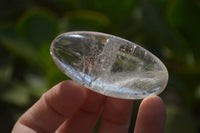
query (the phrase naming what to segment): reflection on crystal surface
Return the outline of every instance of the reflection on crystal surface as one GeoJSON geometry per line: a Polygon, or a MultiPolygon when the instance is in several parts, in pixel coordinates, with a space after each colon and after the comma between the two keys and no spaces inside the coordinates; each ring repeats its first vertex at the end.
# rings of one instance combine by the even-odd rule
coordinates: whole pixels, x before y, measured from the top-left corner
{"type": "Polygon", "coordinates": [[[72,79],[81,84],[92,90],[105,95],[121,98],[128,99],[141,99],[151,95],[159,94],[165,87],[167,83],[168,79],[168,73],[166,68],[160,60],[148,51],[138,45],[121,38],[114,36],[102,33],[94,32],[68,32],[61,35],[54,39],[51,46],[51,54],[56,65],[67,75],[72,79]]]}

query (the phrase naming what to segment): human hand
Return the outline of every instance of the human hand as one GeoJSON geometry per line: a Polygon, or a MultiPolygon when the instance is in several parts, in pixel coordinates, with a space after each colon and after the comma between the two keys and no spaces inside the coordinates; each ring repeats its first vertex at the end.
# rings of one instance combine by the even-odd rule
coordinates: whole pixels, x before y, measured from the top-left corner
{"type": "MultiPolygon", "coordinates": [[[[11,133],[51,133],[55,132],[60,133],[91,133],[102,111],[101,125],[98,133],[128,133],[129,126],[132,109],[133,100],[120,99],[109,97],[107,97],[89,90],[81,86],[70,80],[64,81],[54,87],[45,93],[43,95],[29,110],[22,115],[16,123],[11,133]]],[[[164,129],[166,114],[164,103],[162,101],[158,96],[152,96],[144,99],[141,104],[139,109],[135,127],[135,133],[163,133],[164,129]]]]}

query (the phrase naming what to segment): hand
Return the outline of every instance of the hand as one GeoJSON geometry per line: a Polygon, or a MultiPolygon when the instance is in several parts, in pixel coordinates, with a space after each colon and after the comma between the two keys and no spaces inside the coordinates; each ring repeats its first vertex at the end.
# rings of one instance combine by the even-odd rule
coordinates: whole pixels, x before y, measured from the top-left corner
{"type": "MultiPolygon", "coordinates": [[[[51,133],[55,132],[60,133],[91,133],[97,121],[99,116],[103,110],[101,121],[101,125],[98,133],[128,133],[129,124],[132,110],[132,105],[133,101],[129,100],[113,98],[104,96],[91,91],[79,85],[74,82],[69,80],[70,81],[65,81],[55,86],[44,94],[29,110],[22,115],[16,123],[11,133],[51,133]]],[[[157,96],[152,96],[154,97],[149,97],[143,100],[140,106],[137,117],[135,129],[135,133],[160,133],[164,132],[164,127],[166,114],[165,107],[161,99],[157,96]]]]}

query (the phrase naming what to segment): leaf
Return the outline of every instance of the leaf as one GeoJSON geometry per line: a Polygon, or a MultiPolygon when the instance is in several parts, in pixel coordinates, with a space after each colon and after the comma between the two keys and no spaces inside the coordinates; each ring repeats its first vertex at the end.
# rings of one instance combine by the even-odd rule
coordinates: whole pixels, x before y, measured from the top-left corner
{"type": "Polygon", "coordinates": [[[61,24],[63,29],[60,30],[64,31],[62,30],[65,29],[65,31],[74,31],[76,30],[81,31],[79,30],[97,31],[102,30],[107,27],[110,22],[110,20],[104,15],[100,13],[92,11],[88,11],[84,10],[82,11],[76,11],[70,12],[60,21],[62,21],[61,24]]]}
{"type": "Polygon", "coordinates": [[[196,99],[199,99],[200,101],[200,85],[198,85],[196,89],[195,95],[196,99]]]}
{"type": "Polygon", "coordinates": [[[39,98],[44,92],[48,90],[47,86],[47,82],[43,77],[38,75],[28,74],[27,76],[26,74],[26,79],[29,90],[28,90],[30,94],[31,95],[32,95],[39,98]]]}
{"type": "Polygon", "coordinates": [[[12,66],[10,64],[8,65],[0,66],[0,83],[1,85],[0,86],[2,86],[2,84],[8,83],[11,79],[13,70],[12,66]]]}
{"type": "Polygon", "coordinates": [[[200,25],[199,27],[200,21],[200,9],[197,5],[197,0],[195,4],[195,1],[179,0],[175,0],[177,1],[172,1],[169,5],[167,15],[167,19],[171,27],[173,27],[178,33],[188,44],[189,45],[188,48],[192,50],[192,55],[193,53],[196,63],[200,63],[199,55],[200,57],[200,37],[199,39],[200,31],[200,25]]]}
{"type": "Polygon", "coordinates": [[[36,64],[38,65],[39,64],[39,60],[37,54],[35,53],[37,53],[34,47],[28,42],[24,40],[18,35],[14,29],[16,29],[11,25],[7,25],[0,29],[0,45],[1,45],[9,51],[27,62],[27,63],[32,65],[33,63],[34,65],[36,64]]]}
{"type": "Polygon", "coordinates": [[[167,118],[165,130],[166,133],[197,133],[197,125],[196,125],[194,117],[189,113],[191,112],[188,112],[182,108],[181,110],[180,108],[170,105],[168,106],[167,107],[167,118]]]}
{"type": "Polygon", "coordinates": [[[29,94],[27,88],[27,87],[22,84],[14,84],[12,89],[9,89],[11,90],[4,92],[6,93],[2,94],[1,98],[2,100],[7,102],[10,103],[14,104],[18,106],[26,106],[29,102],[29,94]]]}
{"type": "Polygon", "coordinates": [[[34,45],[32,46],[39,47],[41,44],[46,43],[50,43],[57,34],[58,32],[57,22],[55,16],[50,11],[43,9],[39,9],[35,8],[27,11],[20,20],[18,24],[18,30],[21,35],[26,39],[34,45]]]}
{"type": "Polygon", "coordinates": [[[102,13],[103,14],[104,14],[110,18],[108,19],[111,19],[113,23],[113,25],[117,25],[121,23],[123,20],[124,19],[132,13],[133,8],[136,4],[138,0],[88,0],[88,5],[89,3],[90,8],[94,10],[102,13]]]}
{"type": "Polygon", "coordinates": [[[146,0],[141,3],[142,9],[142,13],[144,28],[144,30],[146,33],[147,34],[145,38],[150,40],[151,39],[153,43],[157,42],[154,47],[156,46],[156,47],[160,46],[165,47],[167,46],[172,52],[174,56],[173,57],[184,62],[188,52],[189,52],[189,50],[187,44],[180,39],[169,27],[166,22],[164,16],[164,10],[160,10],[158,5],[160,5],[160,3],[152,2],[146,0]]]}

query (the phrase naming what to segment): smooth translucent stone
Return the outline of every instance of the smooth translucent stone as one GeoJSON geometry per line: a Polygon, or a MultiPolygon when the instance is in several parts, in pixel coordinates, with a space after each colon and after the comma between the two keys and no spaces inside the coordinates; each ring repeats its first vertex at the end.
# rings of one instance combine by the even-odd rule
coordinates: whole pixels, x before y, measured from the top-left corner
{"type": "Polygon", "coordinates": [[[141,99],[146,97],[150,95],[156,95],[163,91],[166,86],[168,79],[168,72],[166,68],[162,62],[155,56],[145,49],[140,46],[136,44],[121,38],[111,35],[102,33],[94,32],[87,32],[70,32],[62,34],[55,38],[51,45],[51,54],[54,61],[59,68],[67,75],[72,79],[90,89],[101,94],[114,97],[128,99],[141,99]]]}

